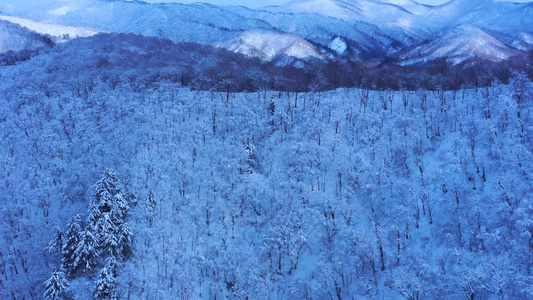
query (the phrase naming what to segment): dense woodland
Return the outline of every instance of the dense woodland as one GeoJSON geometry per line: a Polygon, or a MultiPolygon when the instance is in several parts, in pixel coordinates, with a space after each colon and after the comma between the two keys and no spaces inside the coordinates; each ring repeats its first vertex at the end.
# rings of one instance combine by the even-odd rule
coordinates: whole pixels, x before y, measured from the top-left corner
{"type": "Polygon", "coordinates": [[[32,58],[32,63],[22,64],[31,70],[39,83],[51,93],[63,93],[63,83],[71,84],[70,89],[80,88],[80,93],[86,93],[97,85],[105,84],[112,90],[119,83],[128,84],[137,90],[154,87],[163,82],[175,83],[193,90],[204,90],[224,92],[253,92],[267,90],[298,92],[325,91],[343,87],[377,90],[452,90],[485,87],[500,83],[507,84],[518,72],[529,78],[533,79],[533,53],[527,57],[517,56],[501,63],[478,60],[469,60],[455,65],[443,58],[413,65],[401,66],[395,58],[384,56],[378,59],[379,63],[370,63],[354,53],[323,59],[299,60],[295,58],[282,58],[278,61],[267,62],[212,46],[193,43],[174,43],[168,40],[128,34],[100,34],[90,38],[76,39],[69,42],[55,45],[50,40],[45,48],[16,52],[10,51],[0,55],[0,66],[17,65],[32,58]],[[80,80],[71,80],[71,76],[77,76],[80,80]]]}
{"type": "Polygon", "coordinates": [[[89,39],[79,39],[44,50],[22,62],[0,68],[0,192],[0,299],[63,299],[234,299],[524,299],[533,298],[533,252],[532,109],[533,89],[528,72],[531,61],[513,63],[521,72],[488,66],[458,69],[436,62],[410,73],[392,65],[366,70],[353,63],[335,61],[313,67],[280,67],[209,47],[143,38],[131,35],[99,35],[89,39]],[[333,88],[358,85],[375,89],[333,88]]]}

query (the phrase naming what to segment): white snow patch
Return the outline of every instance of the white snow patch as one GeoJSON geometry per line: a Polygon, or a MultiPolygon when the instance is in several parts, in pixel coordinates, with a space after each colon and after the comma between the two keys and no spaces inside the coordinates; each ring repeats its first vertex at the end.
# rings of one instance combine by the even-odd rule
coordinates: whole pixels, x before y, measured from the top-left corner
{"type": "Polygon", "coordinates": [[[70,7],[66,6],[64,6],[59,8],[58,8],[54,10],[50,11],[51,14],[59,16],[63,16],[65,15],[71,10],[70,7]]]}
{"type": "Polygon", "coordinates": [[[522,37],[525,42],[529,44],[533,44],[533,34],[523,33],[522,32],[522,37]]]}
{"type": "Polygon", "coordinates": [[[272,61],[283,56],[293,57],[299,59],[308,59],[312,58],[323,59],[322,55],[311,43],[299,36],[293,34],[281,33],[259,30],[249,30],[240,35],[239,37],[227,43],[219,43],[214,46],[226,48],[236,53],[240,53],[252,57],[256,57],[266,61],[272,61]]]}
{"type": "Polygon", "coordinates": [[[345,53],[347,49],[347,45],[343,39],[339,37],[337,37],[330,43],[329,48],[336,52],[336,53],[340,55],[345,53]]]}
{"type": "Polygon", "coordinates": [[[413,24],[413,20],[405,18],[401,18],[403,19],[399,19],[396,23],[397,26],[405,29],[409,29],[411,28],[413,24]]]}
{"type": "Polygon", "coordinates": [[[10,22],[15,23],[28,29],[38,33],[55,37],[57,42],[63,42],[73,38],[84,37],[89,37],[105,31],[82,27],[78,27],[55,25],[38,22],[32,20],[15,17],[7,16],[0,16],[0,20],[5,20],[10,22]]]}

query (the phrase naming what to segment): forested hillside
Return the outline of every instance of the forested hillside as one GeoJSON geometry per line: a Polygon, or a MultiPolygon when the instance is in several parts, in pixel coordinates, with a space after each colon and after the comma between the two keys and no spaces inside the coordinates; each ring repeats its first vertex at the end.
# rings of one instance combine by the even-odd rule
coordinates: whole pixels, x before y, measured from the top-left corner
{"type": "Polygon", "coordinates": [[[533,299],[533,36],[531,31],[533,4],[483,0],[453,0],[438,6],[421,5],[415,1],[377,0],[301,0],[257,10],[201,4],[150,4],[140,1],[102,0],[0,2],[0,280],[0,299],[451,299],[533,299]]]}
{"type": "MultiPolygon", "coordinates": [[[[4,103],[0,108],[1,144],[1,243],[0,294],[2,298],[42,298],[45,288],[44,282],[61,267],[61,254],[47,248],[56,235],[55,223],[65,232],[69,221],[80,213],[85,221],[96,184],[108,167],[115,171],[129,208],[125,221],[130,225],[134,240],[129,257],[116,262],[116,286],[112,291],[124,299],[217,298],[309,298],[314,299],[389,298],[523,298],[531,298],[532,212],[532,153],[531,84],[519,76],[509,85],[446,92],[410,91],[399,92],[344,89],[320,93],[269,92],[242,93],[198,92],[163,83],[140,90],[121,82],[112,89],[102,82],[83,95],[72,87],[50,94],[22,74],[9,80],[18,89],[16,94],[7,83],[0,90],[4,103]]],[[[92,269],[65,276],[70,283],[66,296],[88,300],[93,292],[93,283],[106,262],[100,256],[92,269]]]]}

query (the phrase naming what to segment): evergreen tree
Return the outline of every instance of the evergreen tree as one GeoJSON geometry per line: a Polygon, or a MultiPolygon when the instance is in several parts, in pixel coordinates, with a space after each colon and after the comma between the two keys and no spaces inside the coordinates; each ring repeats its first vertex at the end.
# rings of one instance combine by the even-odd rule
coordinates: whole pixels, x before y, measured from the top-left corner
{"type": "Polygon", "coordinates": [[[98,221],[97,225],[98,231],[96,231],[100,233],[99,240],[101,247],[108,250],[116,257],[116,250],[118,247],[118,234],[119,228],[116,223],[122,223],[118,220],[113,220],[113,216],[109,213],[104,213],[98,221]]]}
{"type": "Polygon", "coordinates": [[[245,147],[246,158],[245,161],[246,165],[239,169],[241,173],[248,173],[250,174],[254,172],[254,170],[257,166],[257,158],[255,153],[255,149],[254,145],[249,141],[251,140],[247,140],[245,147]]]}
{"type": "Polygon", "coordinates": [[[149,224],[151,228],[152,225],[152,219],[156,212],[157,208],[157,202],[154,195],[152,191],[150,190],[147,198],[145,202],[147,208],[149,213],[148,218],[149,224]]]}
{"type": "Polygon", "coordinates": [[[247,159],[246,161],[248,165],[251,169],[254,169],[256,167],[257,163],[257,158],[255,152],[255,146],[248,140],[245,146],[245,150],[247,154],[247,159]]]}
{"type": "Polygon", "coordinates": [[[118,241],[119,249],[122,255],[126,258],[130,256],[132,251],[131,248],[133,234],[130,227],[127,223],[124,222],[120,227],[119,229],[118,236],[118,241]]]}
{"type": "Polygon", "coordinates": [[[49,251],[50,253],[55,252],[61,253],[63,248],[63,238],[64,234],[60,227],[59,227],[57,223],[53,223],[53,226],[55,230],[55,236],[49,243],[49,245],[44,249],[49,251]]]}
{"type": "Polygon", "coordinates": [[[59,271],[57,272],[53,272],[51,277],[44,283],[45,287],[44,298],[49,299],[60,299],[68,289],[69,284],[64,272],[59,271]]]}
{"type": "Polygon", "coordinates": [[[102,177],[95,185],[89,209],[89,226],[95,229],[99,218],[105,213],[112,213],[117,219],[124,220],[124,219],[129,208],[126,201],[121,183],[112,170],[106,169],[102,177]]]}
{"type": "Polygon", "coordinates": [[[61,253],[62,257],[61,260],[62,266],[62,270],[69,274],[75,269],[74,264],[75,259],[76,261],[75,253],[77,248],[80,241],[80,235],[82,232],[82,223],[80,214],[78,214],[73,218],[71,219],[67,226],[67,230],[63,238],[64,240],[62,244],[61,253]]]}
{"type": "Polygon", "coordinates": [[[73,260],[71,272],[81,269],[85,271],[91,269],[95,264],[95,258],[99,256],[98,245],[98,241],[90,230],[86,229],[80,236],[80,239],[76,248],[73,254],[74,262],[73,260]]]}
{"type": "Polygon", "coordinates": [[[98,242],[98,248],[104,252],[109,252],[117,258],[121,258],[125,256],[124,249],[129,249],[129,245],[120,244],[127,242],[131,242],[132,230],[124,230],[125,218],[129,208],[126,201],[121,183],[112,170],[106,169],[101,179],[94,185],[94,192],[91,198],[88,221],[89,223],[89,230],[93,232],[98,242]]]}
{"type": "Polygon", "coordinates": [[[99,272],[96,281],[95,280],[94,292],[93,294],[95,299],[118,299],[115,289],[116,283],[116,261],[114,257],[111,257],[106,260],[106,264],[99,272]]]}
{"type": "Polygon", "coordinates": [[[151,189],[146,200],[146,205],[148,209],[149,212],[153,215],[157,209],[158,204],[152,191],[151,189]]]}

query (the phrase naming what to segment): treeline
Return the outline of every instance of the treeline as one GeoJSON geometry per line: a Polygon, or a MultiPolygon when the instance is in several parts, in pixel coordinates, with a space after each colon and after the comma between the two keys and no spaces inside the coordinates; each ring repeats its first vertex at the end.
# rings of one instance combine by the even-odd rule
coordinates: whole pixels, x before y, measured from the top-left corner
{"type": "Polygon", "coordinates": [[[55,82],[70,82],[78,88],[80,95],[87,94],[97,85],[103,83],[114,89],[118,83],[126,84],[140,90],[165,82],[177,83],[195,90],[205,90],[231,92],[274,90],[299,92],[332,90],[341,87],[353,87],[376,90],[454,90],[489,86],[494,82],[508,83],[515,73],[524,72],[529,78],[533,78],[533,54],[526,58],[516,58],[501,63],[479,62],[470,61],[457,65],[452,65],[442,59],[411,66],[401,66],[392,58],[384,58],[379,65],[370,67],[367,63],[348,58],[331,59],[327,61],[311,60],[283,59],[292,63],[288,65],[274,62],[266,62],[231,52],[221,48],[193,43],[173,43],[167,40],[128,34],[101,34],[90,38],[73,40],[67,43],[57,45],[50,50],[44,49],[37,56],[35,52],[8,53],[0,56],[0,65],[8,65],[21,64],[23,69],[31,69],[33,78],[42,83],[48,93],[53,93],[55,82]],[[78,80],[70,80],[74,75],[78,80]],[[32,59],[28,64],[21,63],[32,59]]]}

